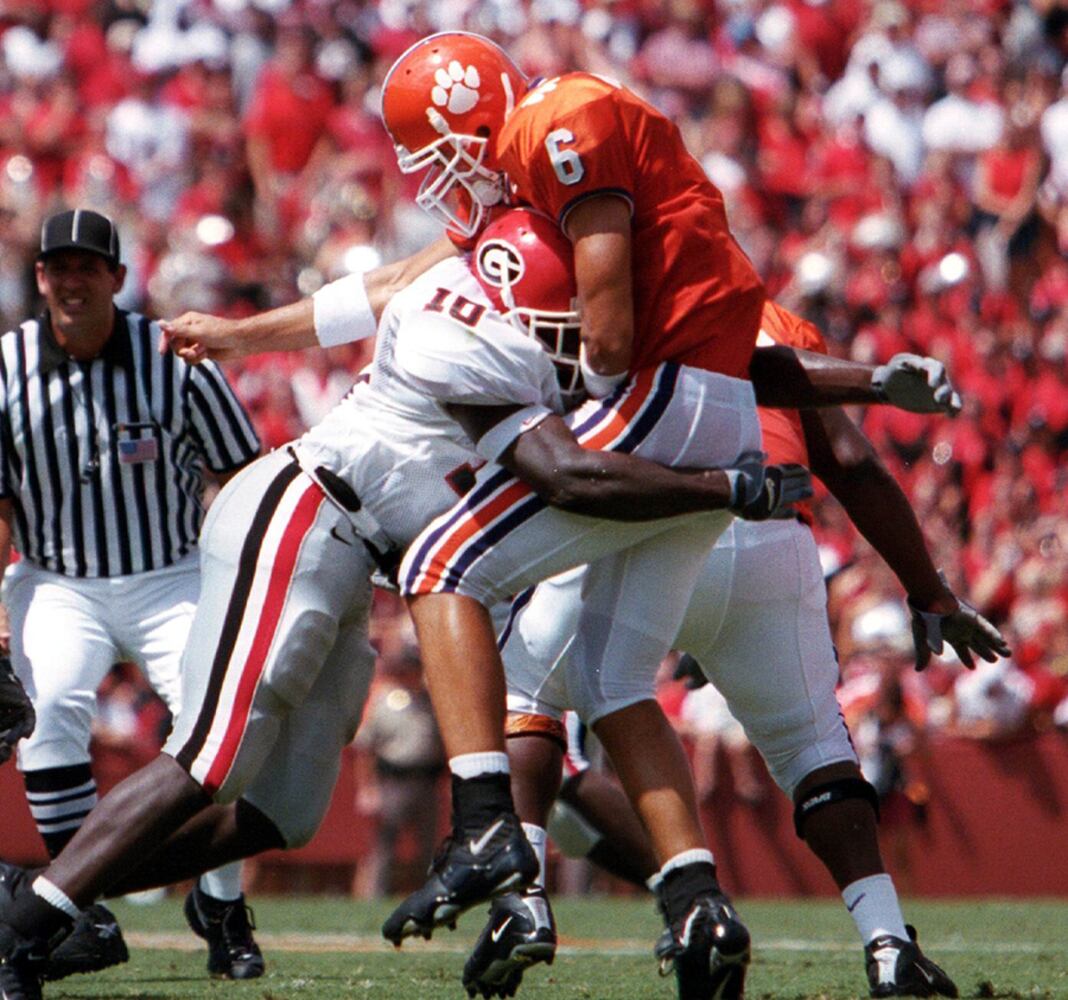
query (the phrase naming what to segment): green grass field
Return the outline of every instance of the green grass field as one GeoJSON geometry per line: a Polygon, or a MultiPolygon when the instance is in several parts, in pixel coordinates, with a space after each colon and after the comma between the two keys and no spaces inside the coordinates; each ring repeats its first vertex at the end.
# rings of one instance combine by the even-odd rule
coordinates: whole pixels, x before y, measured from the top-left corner
{"type": "MultiPolygon", "coordinates": [[[[409,1000],[465,997],[459,980],[464,956],[482,921],[476,912],[468,913],[457,932],[440,932],[432,942],[408,944],[397,953],[377,935],[389,904],[364,904],[331,897],[262,897],[255,900],[258,935],[269,965],[266,977],[247,983],[211,982],[204,973],[204,954],[181,921],[180,896],[151,907],[115,906],[131,947],[131,963],[106,973],[46,985],[47,998],[170,1000],[274,1000],[370,997],[409,1000]]],[[[920,928],[923,947],[954,977],[964,997],[1068,998],[1068,901],[1009,901],[915,902],[906,905],[907,916],[920,928]]],[[[658,978],[650,948],[660,926],[649,901],[592,898],[560,901],[555,906],[562,944],[555,965],[529,970],[519,996],[531,998],[672,998],[674,980],[658,978]]],[[[748,998],[842,998],[867,996],[862,957],[851,921],[835,901],[786,902],[742,901],[739,908],[754,935],[755,951],[747,989],[748,998]]]]}

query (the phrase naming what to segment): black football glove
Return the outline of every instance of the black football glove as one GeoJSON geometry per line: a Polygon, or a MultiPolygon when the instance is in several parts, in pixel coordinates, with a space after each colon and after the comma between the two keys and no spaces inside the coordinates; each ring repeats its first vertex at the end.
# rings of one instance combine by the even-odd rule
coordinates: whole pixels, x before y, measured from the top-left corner
{"type": "Polygon", "coordinates": [[[895,354],[887,364],[876,367],[872,375],[871,383],[882,400],[904,410],[919,413],[944,413],[955,416],[961,409],[961,399],[949,380],[945,366],[935,359],[908,353],[895,354]]]}
{"type": "Polygon", "coordinates": [[[36,716],[31,702],[22,684],[15,674],[9,657],[0,654],[0,764],[6,762],[11,756],[18,741],[31,735],[35,728],[36,716]]]}
{"type": "Polygon", "coordinates": [[[739,459],[735,467],[724,470],[731,482],[732,499],[728,509],[745,520],[763,521],[770,518],[790,516],[789,506],[796,502],[810,498],[813,492],[810,473],[803,466],[793,463],[778,465],[764,465],[765,455],[761,452],[745,452],[739,459]]]}
{"type": "Polygon", "coordinates": [[[974,654],[991,663],[1012,653],[1000,631],[983,617],[968,603],[957,597],[958,609],[952,613],[940,614],[922,611],[909,601],[912,631],[916,655],[916,670],[921,671],[928,665],[932,654],[941,655],[947,641],[966,668],[973,669],[975,665],[974,654]]]}

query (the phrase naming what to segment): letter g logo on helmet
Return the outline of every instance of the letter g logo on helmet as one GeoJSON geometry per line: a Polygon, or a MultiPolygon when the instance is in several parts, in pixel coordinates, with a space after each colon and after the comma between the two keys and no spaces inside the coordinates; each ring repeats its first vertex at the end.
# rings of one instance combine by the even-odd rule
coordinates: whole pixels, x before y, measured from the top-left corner
{"type": "Polygon", "coordinates": [[[522,256],[512,244],[500,239],[491,239],[483,242],[478,250],[476,263],[480,277],[488,284],[498,288],[510,288],[520,281],[525,271],[525,264],[522,256]]]}

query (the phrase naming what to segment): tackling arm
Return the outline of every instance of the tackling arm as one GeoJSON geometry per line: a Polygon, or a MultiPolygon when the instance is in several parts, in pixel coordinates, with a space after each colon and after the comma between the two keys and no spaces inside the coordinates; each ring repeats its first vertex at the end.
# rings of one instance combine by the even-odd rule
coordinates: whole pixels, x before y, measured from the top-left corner
{"type": "MultiPolygon", "coordinates": [[[[694,470],[670,468],[620,452],[583,449],[561,417],[547,416],[535,427],[520,434],[504,450],[497,461],[529,485],[551,506],[576,513],[622,521],[644,521],[701,511],[728,509],[748,519],[760,520],[774,515],[779,508],[812,495],[808,472],[796,465],[763,467],[762,456],[741,456],[738,468],[694,470]]],[[[450,411],[474,441],[515,409],[452,405],[450,411]]]]}
{"type": "Polygon", "coordinates": [[[908,593],[917,652],[917,669],[925,667],[932,652],[941,653],[943,638],[949,642],[967,667],[974,665],[973,652],[990,662],[1010,651],[997,629],[954,595],[932,562],[920,526],[903,491],[877,455],[868,439],[840,408],[801,411],[801,417],[812,470],[840,502],[859,531],[886,562],[908,593]]]}

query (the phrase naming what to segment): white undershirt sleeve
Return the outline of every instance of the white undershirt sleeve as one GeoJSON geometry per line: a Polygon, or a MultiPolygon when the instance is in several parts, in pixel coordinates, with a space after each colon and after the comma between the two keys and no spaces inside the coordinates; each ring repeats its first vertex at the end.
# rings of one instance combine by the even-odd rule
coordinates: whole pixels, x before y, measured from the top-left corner
{"type": "Polygon", "coordinates": [[[491,462],[497,461],[503,451],[522,434],[538,425],[553,412],[548,407],[536,404],[522,408],[502,420],[483,435],[476,444],[476,450],[480,456],[491,462]]]}

